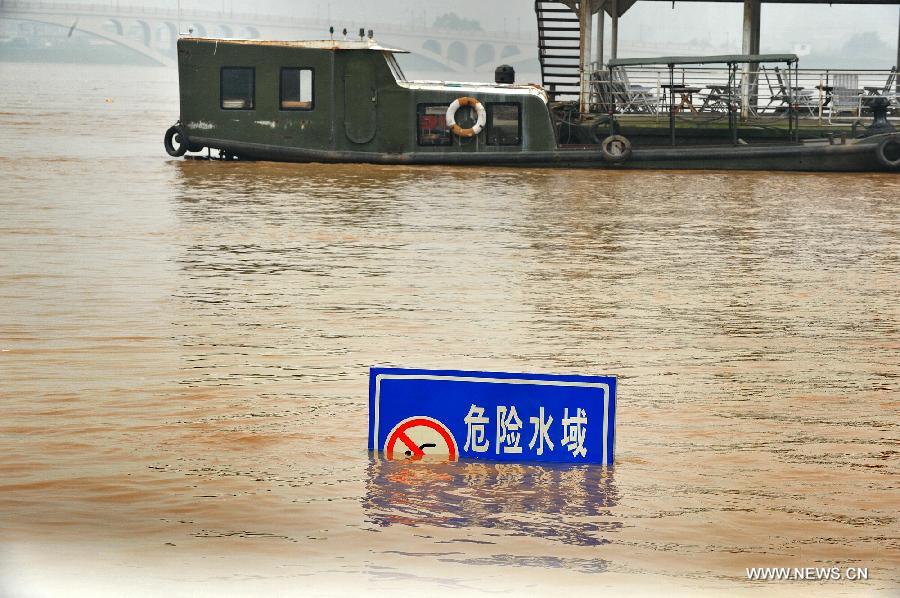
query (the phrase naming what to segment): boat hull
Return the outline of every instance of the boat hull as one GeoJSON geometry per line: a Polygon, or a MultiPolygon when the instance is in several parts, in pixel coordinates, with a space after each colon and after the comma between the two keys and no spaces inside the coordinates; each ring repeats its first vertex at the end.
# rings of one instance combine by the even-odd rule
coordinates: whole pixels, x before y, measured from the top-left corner
{"type": "Polygon", "coordinates": [[[605,160],[599,149],[563,149],[552,151],[488,152],[410,152],[400,153],[337,151],[252,143],[196,137],[189,139],[192,144],[221,150],[242,159],[295,162],[344,163],[362,163],[396,165],[446,165],[637,169],[691,169],[863,172],[900,172],[900,160],[896,165],[883,158],[885,144],[893,144],[900,149],[900,134],[894,133],[833,144],[827,142],[804,144],[752,146],[742,145],[731,146],[715,145],[634,149],[626,160],[616,163],[605,160]]]}

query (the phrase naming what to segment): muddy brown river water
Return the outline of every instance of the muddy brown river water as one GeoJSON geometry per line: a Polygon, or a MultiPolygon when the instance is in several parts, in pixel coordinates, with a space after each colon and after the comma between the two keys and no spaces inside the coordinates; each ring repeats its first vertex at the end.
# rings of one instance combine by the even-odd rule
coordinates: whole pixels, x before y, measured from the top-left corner
{"type": "Polygon", "coordinates": [[[693,172],[625,172],[311,165],[174,160],[164,154],[161,134],[178,117],[175,75],[163,69],[0,64],[0,596],[354,595],[358,593],[539,595],[684,594],[896,595],[900,590],[900,528],[898,524],[900,185],[899,176],[693,172]],[[381,462],[366,451],[367,367],[378,365],[617,375],[619,379],[617,460],[614,468],[381,462]],[[748,581],[747,567],[867,567],[869,580],[748,581]]]}

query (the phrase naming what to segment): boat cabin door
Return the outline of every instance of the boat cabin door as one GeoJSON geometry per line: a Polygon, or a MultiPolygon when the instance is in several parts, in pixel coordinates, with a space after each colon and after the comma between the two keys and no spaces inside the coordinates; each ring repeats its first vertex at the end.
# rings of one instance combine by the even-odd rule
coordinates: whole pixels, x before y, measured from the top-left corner
{"type": "Polygon", "coordinates": [[[346,65],[344,80],[344,123],[346,136],[350,141],[360,144],[367,143],[374,138],[376,131],[376,116],[377,94],[374,76],[371,66],[366,60],[355,59],[349,61],[346,65]]]}

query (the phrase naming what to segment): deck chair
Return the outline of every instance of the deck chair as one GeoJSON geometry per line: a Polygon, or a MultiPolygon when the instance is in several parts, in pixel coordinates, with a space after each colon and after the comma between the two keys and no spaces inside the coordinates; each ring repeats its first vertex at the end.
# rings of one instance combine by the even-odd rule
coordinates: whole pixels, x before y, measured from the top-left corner
{"type": "Polygon", "coordinates": [[[727,85],[716,85],[709,87],[710,91],[701,95],[702,103],[698,110],[699,112],[728,113],[730,108],[739,113],[742,100],[742,93],[740,85],[732,85],[729,95],[729,89],[727,85]]]}
{"type": "Polygon", "coordinates": [[[892,95],[896,95],[896,91],[894,87],[897,75],[898,67],[894,66],[891,70],[884,86],[880,94],[885,96],[892,95]]]}
{"type": "Polygon", "coordinates": [[[896,116],[900,116],[900,89],[898,89],[897,81],[898,71],[900,71],[900,65],[894,66],[884,88],[883,95],[890,96],[893,109],[896,116]]]}
{"type": "Polygon", "coordinates": [[[629,80],[627,72],[624,68],[611,68],[611,85],[615,98],[617,106],[622,113],[646,113],[655,114],[658,109],[659,100],[653,88],[632,84],[629,80]]]}
{"type": "Polygon", "coordinates": [[[898,70],[898,66],[894,66],[891,70],[884,86],[876,95],[881,95],[889,98],[891,105],[891,110],[895,112],[900,111],[900,95],[895,85],[897,81],[898,70]]]}
{"type": "Polygon", "coordinates": [[[794,91],[793,104],[801,116],[816,116],[819,108],[819,102],[818,95],[812,90],[798,88],[794,91]]]}
{"type": "Polygon", "coordinates": [[[858,74],[835,74],[834,77],[832,96],[829,113],[829,124],[836,117],[840,117],[840,115],[849,113],[856,117],[860,116],[861,110],[861,91],[858,85],[858,74]]]}
{"type": "Polygon", "coordinates": [[[811,116],[815,115],[818,108],[818,101],[814,92],[803,87],[792,87],[786,82],[782,72],[779,67],[774,67],[774,73],[776,82],[774,86],[765,68],[760,69],[763,73],[770,91],[770,98],[768,104],[761,110],[786,111],[792,104],[801,114],[805,113],[811,116]]]}
{"type": "Polygon", "coordinates": [[[591,108],[594,112],[607,113],[616,108],[616,94],[612,82],[612,76],[611,69],[598,69],[591,73],[591,77],[590,81],[591,89],[590,100],[591,108]]]}
{"type": "Polygon", "coordinates": [[[789,94],[783,82],[783,79],[778,68],[775,69],[777,78],[774,83],[770,77],[769,73],[765,66],[761,66],[760,71],[764,77],[769,90],[769,100],[766,106],[761,109],[760,112],[766,112],[770,110],[775,111],[780,109],[788,104],[789,100],[789,94]]]}

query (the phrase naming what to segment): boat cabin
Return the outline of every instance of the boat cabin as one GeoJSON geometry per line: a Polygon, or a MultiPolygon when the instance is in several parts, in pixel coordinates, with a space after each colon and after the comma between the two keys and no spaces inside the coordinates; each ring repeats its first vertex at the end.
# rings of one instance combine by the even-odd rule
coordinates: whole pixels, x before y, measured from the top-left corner
{"type": "Polygon", "coordinates": [[[311,158],[333,156],[346,152],[371,154],[507,152],[555,150],[557,146],[548,111],[548,98],[541,88],[532,85],[425,82],[407,82],[394,54],[404,51],[383,47],[373,40],[349,41],[261,41],[184,38],[178,40],[179,81],[181,92],[181,125],[193,144],[224,149],[237,155],[278,157],[301,151],[311,158]],[[456,99],[477,97],[476,105],[459,105],[454,116],[460,131],[473,130],[483,120],[476,134],[454,134],[446,113],[456,99]]]}

